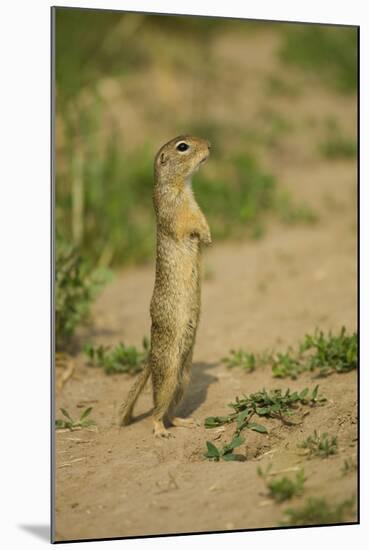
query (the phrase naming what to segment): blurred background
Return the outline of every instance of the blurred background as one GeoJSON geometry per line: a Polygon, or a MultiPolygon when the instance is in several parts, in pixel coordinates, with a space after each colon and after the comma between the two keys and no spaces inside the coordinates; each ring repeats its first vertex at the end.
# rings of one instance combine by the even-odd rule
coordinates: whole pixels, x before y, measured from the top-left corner
{"type": "Polygon", "coordinates": [[[152,205],[153,157],[161,145],[176,135],[188,133],[209,139],[212,144],[212,159],[196,176],[194,184],[196,198],[208,218],[215,244],[227,239],[262,239],[275,224],[324,224],[324,217],[341,206],[332,186],[321,192],[308,181],[308,173],[319,164],[332,175],[344,164],[353,168],[346,182],[350,206],[355,217],[356,183],[355,175],[356,151],[357,31],[351,27],[283,23],[56,8],[56,322],[57,347],[63,348],[87,314],[96,292],[109,278],[108,271],[153,261],[155,250],[155,224],[152,205]]]}

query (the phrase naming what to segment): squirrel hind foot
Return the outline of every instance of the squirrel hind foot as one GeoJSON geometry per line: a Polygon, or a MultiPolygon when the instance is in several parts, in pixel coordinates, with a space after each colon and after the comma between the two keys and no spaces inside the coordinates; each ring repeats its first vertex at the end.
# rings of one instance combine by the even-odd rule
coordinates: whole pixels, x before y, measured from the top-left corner
{"type": "Polygon", "coordinates": [[[172,417],[170,421],[173,426],[178,427],[185,427],[189,428],[198,427],[199,425],[197,421],[194,418],[190,417],[185,418],[179,417],[172,417]]]}
{"type": "Polygon", "coordinates": [[[172,433],[168,430],[165,428],[161,428],[159,429],[154,429],[154,436],[159,439],[164,438],[168,439],[169,438],[174,437],[172,433]]]}
{"type": "Polygon", "coordinates": [[[173,437],[172,433],[166,429],[162,421],[158,421],[154,420],[154,436],[157,438],[166,438],[173,437]]]}

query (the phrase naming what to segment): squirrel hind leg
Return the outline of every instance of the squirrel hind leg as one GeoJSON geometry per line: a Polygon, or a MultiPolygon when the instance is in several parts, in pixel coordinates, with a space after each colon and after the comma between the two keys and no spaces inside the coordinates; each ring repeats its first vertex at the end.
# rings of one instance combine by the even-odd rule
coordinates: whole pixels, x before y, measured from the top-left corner
{"type": "Polygon", "coordinates": [[[154,403],[153,417],[154,433],[156,437],[168,437],[172,434],[164,427],[164,420],[170,415],[173,403],[178,393],[178,384],[179,386],[178,374],[175,369],[169,367],[162,370],[164,366],[162,359],[160,371],[158,368],[152,370],[153,393],[154,403]]]}

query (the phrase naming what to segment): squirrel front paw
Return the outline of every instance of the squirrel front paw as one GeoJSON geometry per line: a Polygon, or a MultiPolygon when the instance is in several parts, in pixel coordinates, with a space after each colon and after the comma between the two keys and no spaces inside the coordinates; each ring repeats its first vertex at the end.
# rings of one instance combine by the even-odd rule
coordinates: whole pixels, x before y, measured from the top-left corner
{"type": "Polygon", "coordinates": [[[206,229],[199,229],[193,230],[190,234],[190,238],[193,239],[198,239],[202,244],[209,245],[213,242],[211,236],[210,231],[207,227],[206,229]]]}
{"type": "Polygon", "coordinates": [[[202,243],[208,245],[210,245],[212,242],[212,240],[211,236],[210,231],[208,231],[206,232],[201,234],[200,237],[202,243]]]}

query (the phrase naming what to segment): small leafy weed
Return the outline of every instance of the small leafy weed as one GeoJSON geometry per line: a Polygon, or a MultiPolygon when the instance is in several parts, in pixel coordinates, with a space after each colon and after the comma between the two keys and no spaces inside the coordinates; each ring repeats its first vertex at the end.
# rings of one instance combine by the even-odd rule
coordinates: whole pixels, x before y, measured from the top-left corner
{"type": "Polygon", "coordinates": [[[346,334],[346,328],[342,327],[340,333],[336,336],[329,332],[327,336],[321,331],[316,330],[313,335],[306,335],[304,340],[300,345],[300,355],[309,352],[306,358],[306,368],[311,371],[318,370],[320,376],[326,376],[335,372],[340,373],[348,372],[357,368],[357,362],[358,358],[357,351],[357,336],[356,332],[350,335],[346,334]]]}
{"type": "Polygon", "coordinates": [[[256,367],[265,364],[270,360],[270,356],[267,352],[262,354],[256,354],[247,352],[241,349],[237,350],[230,350],[230,357],[223,358],[223,363],[229,368],[239,367],[248,372],[254,371],[256,367]]]}
{"type": "Polygon", "coordinates": [[[316,386],[309,396],[309,389],[306,388],[300,392],[292,392],[288,388],[284,393],[279,389],[268,392],[264,389],[261,391],[242,398],[236,397],[236,401],[228,404],[235,412],[225,416],[219,416],[207,417],[205,420],[205,428],[214,428],[225,424],[236,423],[236,435],[239,435],[242,430],[246,428],[262,433],[267,433],[266,427],[260,424],[251,421],[253,416],[272,418],[277,418],[287,423],[286,416],[291,416],[298,405],[303,405],[312,406],[323,402],[327,399],[323,397],[318,397],[318,390],[319,386],[316,386]]]}
{"type": "Polygon", "coordinates": [[[207,448],[207,452],[203,455],[210,460],[219,461],[220,459],[228,461],[242,461],[245,459],[243,455],[236,454],[233,452],[235,448],[240,447],[244,443],[245,439],[240,436],[235,436],[231,442],[225,445],[219,450],[214,444],[209,441],[206,442],[207,448]]]}
{"type": "Polygon", "coordinates": [[[143,368],[143,364],[147,360],[149,348],[149,342],[146,336],[143,340],[143,350],[139,351],[135,346],[127,346],[122,343],[118,344],[115,348],[111,349],[110,347],[101,345],[96,347],[89,344],[86,345],[84,349],[86,355],[89,361],[89,365],[103,368],[106,374],[126,373],[133,374],[140,372],[143,368]]]}
{"type": "Polygon", "coordinates": [[[285,476],[281,478],[268,480],[268,477],[270,468],[263,472],[260,466],[257,470],[258,475],[263,478],[269,491],[269,496],[278,502],[282,502],[291,498],[302,494],[304,489],[304,484],[306,480],[304,473],[302,469],[297,472],[294,480],[285,476]]]}
{"type": "Polygon", "coordinates": [[[80,253],[79,249],[57,236],[56,243],[55,284],[55,327],[56,345],[57,349],[65,349],[68,345],[78,326],[88,318],[91,304],[99,291],[110,278],[112,273],[105,269],[93,269],[89,263],[80,253]]]}
{"type": "Polygon", "coordinates": [[[88,418],[92,410],[92,406],[84,410],[78,420],[74,420],[70,415],[66,409],[60,408],[61,412],[67,420],[61,419],[55,419],[55,429],[68,429],[72,431],[78,429],[82,429],[96,424],[94,421],[88,418]]]}
{"type": "Polygon", "coordinates": [[[313,434],[308,436],[299,446],[299,447],[307,450],[310,457],[313,456],[319,456],[325,458],[337,453],[338,448],[337,437],[335,436],[329,437],[328,433],[319,434],[315,429],[313,434]]]}
{"type": "Polygon", "coordinates": [[[292,379],[297,379],[300,373],[303,372],[304,368],[300,362],[298,357],[293,355],[293,349],[290,347],[286,353],[277,352],[273,359],[272,364],[272,372],[274,377],[281,378],[289,377],[292,379]]]}
{"type": "Polygon", "coordinates": [[[297,379],[301,373],[308,371],[317,373],[317,377],[325,377],[334,373],[346,373],[357,368],[358,357],[357,346],[357,333],[347,334],[343,326],[337,336],[331,333],[325,334],[317,329],[312,335],[307,334],[303,340],[298,345],[297,351],[290,346],[285,352],[272,353],[268,352],[255,353],[247,352],[241,349],[231,351],[229,357],[222,359],[229,368],[240,367],[247,372],[251,372],[260,366],[271,363],[273,376],[277,378],[286,378],[297,379]]]}

